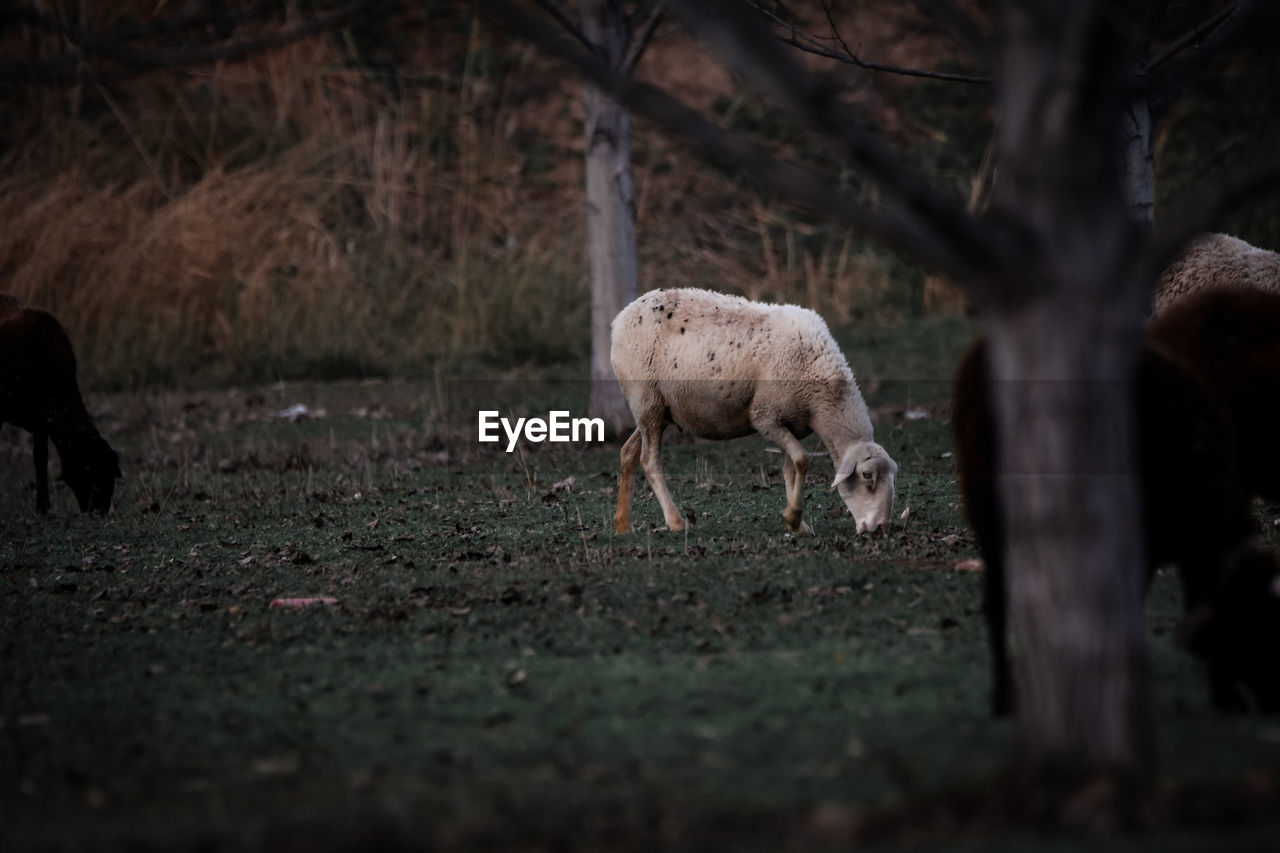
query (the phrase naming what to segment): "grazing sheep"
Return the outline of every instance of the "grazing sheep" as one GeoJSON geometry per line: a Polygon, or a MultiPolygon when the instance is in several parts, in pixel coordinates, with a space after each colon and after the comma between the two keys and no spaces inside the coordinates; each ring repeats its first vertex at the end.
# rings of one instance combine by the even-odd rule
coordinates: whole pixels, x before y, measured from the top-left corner
{"type": "Polygon", "coordinates": [[[46,311],[25,307],[11,296],[0,294],[0,424],[11,423],[32,433],[37,490],[37,510],[44,513],[50,507],[48,480],[48,442],[51,438],[62,462],[62,478],[74,492],[82,511],[107,512],[110,507],[116,478],[120,476],[118,455],[99,434],[83,404],[76,377],[76,359],[69,340],[58,320],[46,311]]]}
{"type": "MultiPolygon", "coordinates": [[[[1219,709],[1280,711],[1280,670],[1274,658],[1280,646],[1280,564],[1256,544],[1249,500],[1239,478],[1225,416],[1198,380],[1156,342],[1144,347],[1138,386],[1142,479],[1148,559],[1147,578],[1158,564],[1176,561],[1183,590],[1185,615],[1182,632],[1186,647],[1206,663],[1212,700],[1219,709]]],[[[993,671],[993,709],[998,715],[1011,712],[1014,699],[1008,652],[1003,526],[997,492],[995,424],[988,388],[985,346],[981,341],[964,356],[958,370],[953,408],[962,496],[985,563],[984,601],[993,671]]]]}
{"type": "Polygon", "coordinates": [[[1146,338],[1160,344],[1197,378],[1227,416],[1243,487],[1247,493],[1280,501],[1280,385],[1280,294],[1249,287],[1214,287],[1188,295],[1168,307],[1147,326],[1146,338]]]}
{"type": "Polygon", "coordinates": [[[1236,285],[1280,293],[1280,254],[1256,247],[1238,238],[1224,234],[1204,234],[1190,242],[1178,258],[1165,269],[1157,284],[1153,314],[1158,315],[1171,305],[1190,294],[1206,288],[1228,285],[1236,285]]]}
{"type": "Polygon", "coordinates": [[[612,322],[612,364],[637,425],[622,447],[616,531],[630,533],[632,489],[637,462],[641,463],[671,531],[685,526],[663,479],[660,457],[662,431],[669,421],[696,437],[724,440],[757,432],[780,447],[788,504],[782,515],[788,529],[813,532],[802,519],[804,478],[810,461],[799,440],[816,431],[837,465],[834,483],[856,521],[858,532],[889,529],[897,465],[873,438],[873,427],[853,375],[824,322],[815,312],[796,306],[758,304],[740,297],[695,289],[672,289],[647,292],[622,310],[612,322]]]}

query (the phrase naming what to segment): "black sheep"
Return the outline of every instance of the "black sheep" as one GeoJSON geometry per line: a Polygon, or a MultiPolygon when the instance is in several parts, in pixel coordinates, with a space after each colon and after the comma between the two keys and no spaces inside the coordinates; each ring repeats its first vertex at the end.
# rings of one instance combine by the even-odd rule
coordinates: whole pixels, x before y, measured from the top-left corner
{"type": "MultiPolygon", "coordinates": [[[[1212,700],[1218,709],[1280,711],[1280,666],[1276,666],[1276,650],[1280,648],[1280,563],[1257,545],[1249,497],[1238,474],[1228,418],[1204,386],[1171,353],[1157,343],[1146,344],[1140,364],[1138,395],[1146,546],[1150,565],[1133,568],[1149,577],[1157,564],[1177,563],[1187,615],[1181,632],[1187,647],[1207,664],[1212,700]]],[[[1007,644],[1007,597],[1003,559],[1004,533],[996,488],[996,439],[987,376],[985,344],[980,341],[963,358],[957,373],[953,412],[962,496],[985,563],[984,599],[993,669],[993,711],[1002,715],[1012,710],[1014,696],[1007,644]]]]}
{"type": "Polygon", "coordinates": [[[1166,348],[1179,363],[1199,379],[1212,398],[1219,403],[1227,417],[1243,486],[1248,493],[1280,501],[1280,443],[1276,443],[1280,424],[1280,293],[1251,287],[1211,287],[1175,300],[1147,326],[1147,339],[1166,348]]]}
{"type": "Polygon", "coordinates": [[[51,439],[61,458],[62,478],[74,492],[82,511],[107,512],[111,505],[116,480],[120,475],[118,455],[100,435],[82,401],[76,377],[76,359],[69,339],[58,320],[47,311],[25,307],[12,296],[0,294],[0,425],[10,422],[32,434],[37,491],[37,511],[46,512],[50,505],[48,481],[48,443],[51,439]]]}

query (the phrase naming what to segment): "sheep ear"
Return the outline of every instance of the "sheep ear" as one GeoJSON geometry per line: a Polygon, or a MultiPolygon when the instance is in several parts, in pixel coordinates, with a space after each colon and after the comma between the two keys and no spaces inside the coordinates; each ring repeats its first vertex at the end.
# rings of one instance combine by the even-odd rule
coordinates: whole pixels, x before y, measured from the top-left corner
{"type": "Polygon", "coordinates": [[[834,489],[842,482],[850,477],[856,472],[859,462],[856,455],[847,453],[843,457],[837,470],[830,488],[834,489]]]}

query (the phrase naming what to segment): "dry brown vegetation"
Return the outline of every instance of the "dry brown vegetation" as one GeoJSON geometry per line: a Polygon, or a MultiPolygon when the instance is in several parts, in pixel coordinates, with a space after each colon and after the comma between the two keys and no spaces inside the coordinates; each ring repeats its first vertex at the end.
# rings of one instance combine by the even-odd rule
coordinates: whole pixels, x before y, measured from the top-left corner
{"type": "MultiPolygon", "coordinates": [[[[502,365],[577,359],[588,350],[580,181],[579,83],[569,73],[460,11],[437,12],[423,20],[415,8],[377,37],[345,30],[235,61],[103,82],[86,75],[77,86],[13,89],[3,95],[14,126],[0,148],[0,288],[57,313],[77,341],[86,385],[129,385],[426,372],[430,363],[462,353],[482,354],[502,365]]],[[[643,287],[694,283],[815,305],[833,321],[901,313],[906,302],[919,303],[919,275],[861,238],[806,219],[752,191],[748,180],[701,164],[641,124],[634,144],[643,287]],[[913,280],[905,298],[891,293],[890,280],[913,280]]],[[[770,115],[682,33],[664,29],[643,69],[694,101],[769,138],[785,132],[768,124],[770,115]]],[[[25,54],[52,55],[62,48],[54,37],[19,34],[25,54]]],[[[854,96],[870,110],[882,95],[866,86],[854,96]]],[[[166,10],[138,3],[132,11],[142,20],[166,10]]],[[[872,38],[899,39],[908,33],[890,26],[872,38]]],[[[783,140],[803,151],[807,139],[783,140]]]]}
{"type": "MultiPolygon", "coordinates": [[[[74,86],[10,85],[0,91],[0,289],[58,313],[78,345],[84,383],[92,387],[429,374],[460,357],[478,356],[504,368],[532,363],[581,362],[589,347],[582,205],[580,83],[570,72],[473,17],[468,4],[419,4],[252,57],[115,79],[84,72],[74,86]]],[[[835,325],[960,309],[953,290],[877,245],[760,193],[748,174],[707,165],[639,120],[633,145],[642,288],[692,284],[811,305],[835,325]]],[[[899,144],[914,167],[962,197],[969,196],[989,131],[986,87],[921,82],[828,64],[844,85],[851,108],[899,144]]],[[[1158,139],[1161,204],[1227,161],[1274,122],[1271,53],[1259,48],[1218,70],[1174,112],[1158,139]]],[[[830,154],[751,93],[674,24],[663,24],[637,71],[733,128],[804,164],[816,164],[858,194],[858,178],[830,162],[830,154]]],[[[855,0],[839,6],[841,32],[862,56],[900,66],[937,68],[957,59],[954,42],[910,4],[855,0]]],[[[50,15],[88,14],[84,27],[101,32],[126,13],[141,21],[174,13],[169,3],[32,4],[50,15]]],[[[1262,204],[1222,227],[1262,246],[1277,246],[1277,204],[1262,204]]],[[[5,56],[51,57],[66,49],[54,35],[11,26],[0,37],[5,56]]],[[[245,27],[249,34],[281,23],[264,20],[245,27]]]]}

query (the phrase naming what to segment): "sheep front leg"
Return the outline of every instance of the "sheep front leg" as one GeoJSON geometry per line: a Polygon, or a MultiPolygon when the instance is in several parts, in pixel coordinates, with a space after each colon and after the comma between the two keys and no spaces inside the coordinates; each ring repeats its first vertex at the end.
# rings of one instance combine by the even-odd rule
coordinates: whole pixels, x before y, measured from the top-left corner
{"type": "Polygon", "coordinates": [[[799,466],[784,450],[782,466],[787,498],[787,505],[783,512],[784,523],[789,530],[809,533],[813,532],[811,526],[802,520],[803,502],[803,485],[808,463],[807,456],[801,457],[799,466]]]}
{"type": "Polygon", "coordinates": [[[809,462],[807,454],[800,442],[785,426],[762,419],[758,421],[753,417],[753,425],[760,434],[774,443],[783,451],[783,474],[787,497],[787,505],[782,514],[787,530],[813,534],[812,526],[802,520],[804,492],[804,482],[809,462]]]}
{"type": "Polygon", "coordinates": [[[615,515],[615,529],[617,533],[629,533],[633,530],[631,522],[632,498],[636,468],[640,460],[643,441],[641,428],[637,427],[621,447],[621,465],[618,492],[618,503],[615,515]]]}
{"type": "Polygon", "coordinates": [[[48,479],[48,435],[44,431],[38,430],[32,433],[33,449],[33,456],[35,469],[37,498],[36,507],[38,512],[43,513],[49,511],[50,503],[48,479]]]}

